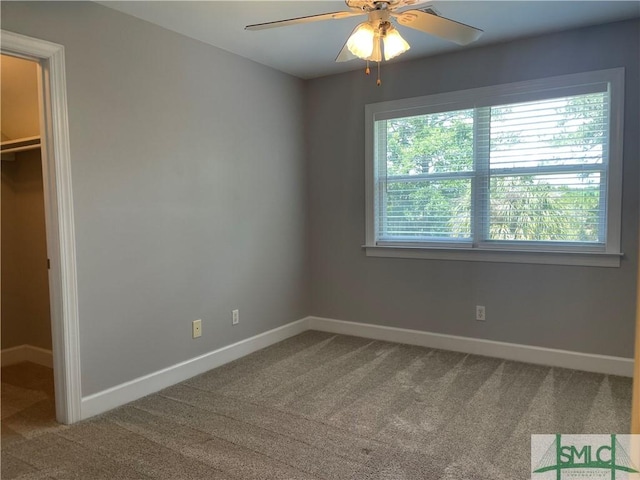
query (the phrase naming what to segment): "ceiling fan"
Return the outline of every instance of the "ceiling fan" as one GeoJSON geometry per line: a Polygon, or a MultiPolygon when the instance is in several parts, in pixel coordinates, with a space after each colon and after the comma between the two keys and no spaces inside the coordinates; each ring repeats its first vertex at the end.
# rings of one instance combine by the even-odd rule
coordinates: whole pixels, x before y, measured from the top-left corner
{"type": "Polygon", "coordinates": [[[359,58],[367,61],[366,74],[370,73],[368,61],[378,62],[378,75],[377,84],[380,85],[379,66],[382,59],[389,60],[407,51],[410,47],[392,23],[392,17],[400,25],[415,29],[462,45],[468,44],[478,39],[484,31],[474,27],[439,16],[432,9],[426,10],[413,9],[398,11],[405,7],[414,7],[424,2],[420,0],[344,0],[350,11],[333,12],[250,25],[246,26],[245,30],[259,30],[325,20],[337,20],[366,14],[369,19],[356,27],[337,56],[336,63],[359,58]]]}

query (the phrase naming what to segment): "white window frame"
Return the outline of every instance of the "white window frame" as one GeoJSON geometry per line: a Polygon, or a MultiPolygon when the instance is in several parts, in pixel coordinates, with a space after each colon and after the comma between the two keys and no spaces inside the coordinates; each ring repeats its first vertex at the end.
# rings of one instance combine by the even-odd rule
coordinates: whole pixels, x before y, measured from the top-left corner
{"type": "Polygon", "coordinates": [[[622,189],[624,90],[624,67],[612,69],[573,74],[398,100],[365,105],[365,146],[366,242],[364,246],[367,256],[476,261],[619,267],[622,255],[620,248],[622,189]],[[604,84],[610,93],[609,103],[610,113],[609,125],[608,176],[606,206],[606,238],[604,247],[583,244],[532,242],[506,242],[496,241],[472,243],[456,242],[449,243],[413,242],[381,242],[377,240],[375,193],[376,184],[375,133],[375,121],[505,104],[525,102],[601,91],[604,84]]]}

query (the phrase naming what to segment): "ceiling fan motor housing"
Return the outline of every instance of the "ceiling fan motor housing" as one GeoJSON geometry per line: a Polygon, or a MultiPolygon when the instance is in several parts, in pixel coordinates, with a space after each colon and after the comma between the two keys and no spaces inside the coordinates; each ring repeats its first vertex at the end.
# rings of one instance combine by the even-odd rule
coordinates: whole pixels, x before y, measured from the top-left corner
{"type": "Polygon", "coordinates": [[[369,11],[369,22],[379,33],[382,37],[386,34],[386,30],[391,26],[390,19],[390,14],[388,10],[384,9],[369,11]]]}
{"type": "Polygon", "coordinates": [[[397,8],[405,6],[410,6],[418,2],[416,0],[345,0],[346,5],[351,9],[357,9],[365,11],[371,11],[376,9],[385,8],[397,8]]]}

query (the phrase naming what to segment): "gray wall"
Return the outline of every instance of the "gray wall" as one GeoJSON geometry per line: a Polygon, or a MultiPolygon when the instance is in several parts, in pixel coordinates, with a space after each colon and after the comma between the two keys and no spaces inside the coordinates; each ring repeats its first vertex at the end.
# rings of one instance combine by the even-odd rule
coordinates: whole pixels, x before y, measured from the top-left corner
{"type": "Polygon", "coordinates": [[[1,291],[1,348],[4,349],[25,344],[51,350],[51,337],[45,220],[43,184],[40,149],[15,153],[15,160],[1,162],[1,291]]]}
{"type": "Polygon", "coordinates": [[[366,77],[361,71],[311,80],[307,86],[307,137],[310,195],[311,314],[331,318],[585,352],[632,357],[633,349],[638,217],[639,45],[639,25],[637,21],[599,26],[479,48],[422,60],[382,66],[383,87],[376,88],[374,78],[366,77]],[[364,152],[364,105],[370,103],[620,66],[626,68],[626,84],[622,248],[626,255],[620,268],[604,268],[378,258],[366,257],[361,246],[365,241],[364,152]],[[486,305],[487,322],[475,321],[475,304],[486,305]]]}
{"type": "Polygon", "coordinates": [[[83,392],[85,396],[311,314],[334,318],[629,357],[632,352],[638,205],[638,23],[597,27],[384,67],[381,89],[360,71],[304,82],[249,61],[96,4],[81,2],[2,2],[2,28],[65,45],[78,265],[83,392]],[[617,66],[627,67],[627,90],[623,240],[625,256],[620,269],[367,258],[360,246],[364,241],[364,107],[366,103],[617,66]],[[472,307],[479,302],[487,306],[487,323],[475,323],[472,307]],[[203,338],[191,340],[191,320],[203,318],[203,338]],[[241,324],[231,327],[231,309],[240,308],[241,324]]]}
{"type": "Polygon", "coordinates": [[[78,267],[82,392],[85,396],[298,319],[308,314],[305,159],[304,154],[304,86],[300,80],[94,3],[2,2],[2,28],[64,45],[65,49],[78,267]],[[191,340],[191,321],[203,319],[203,338],[191,340]],[[240,325],[231,327],[231,309],[240,309],[240,325]]]}

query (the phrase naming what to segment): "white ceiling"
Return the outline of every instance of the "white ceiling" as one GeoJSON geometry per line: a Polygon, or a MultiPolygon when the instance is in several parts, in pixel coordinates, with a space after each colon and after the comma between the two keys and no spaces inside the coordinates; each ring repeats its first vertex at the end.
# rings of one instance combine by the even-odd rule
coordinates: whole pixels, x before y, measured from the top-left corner
{"type": "MultiPolygon", "coordinates": [[[[258,31],[244,31],[244,25],[329,12],[346,10],[343,1],[235,1],[106,1],[98,3],[142,19],[304,79],[362,68],[361,60],[335,64],[334,59],[352,30],[364,17],[325,21],[258,31]]],[[[441,0],[422,4],[420,8],[430,5],[445,17],[480,28],[485,32],[478,42],[466,47],[461,47],[400,25],[399,30],[411,46],[411,50],[394,61],[402,61],[454,50],[577,27],[611,22],[640,16],[640,1],[618,1],[614,0],[596,1],[485,1],[441,0]]]]}

